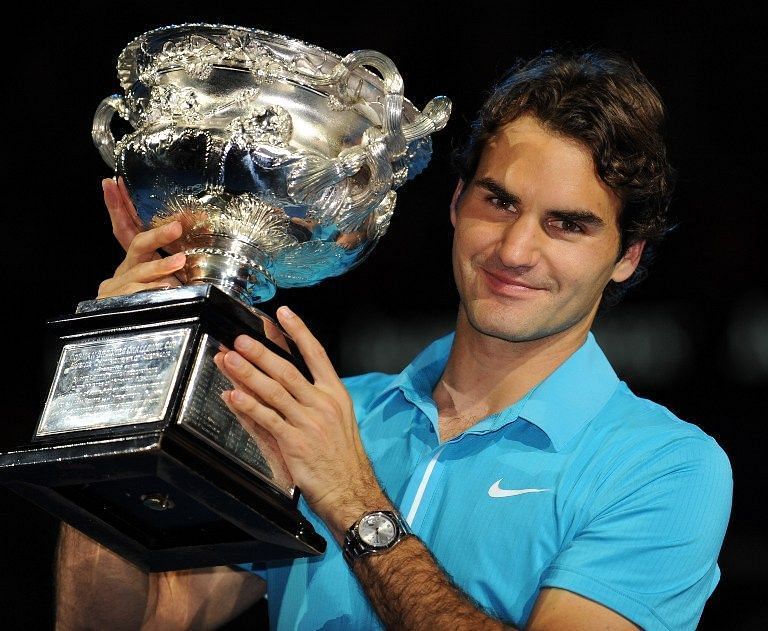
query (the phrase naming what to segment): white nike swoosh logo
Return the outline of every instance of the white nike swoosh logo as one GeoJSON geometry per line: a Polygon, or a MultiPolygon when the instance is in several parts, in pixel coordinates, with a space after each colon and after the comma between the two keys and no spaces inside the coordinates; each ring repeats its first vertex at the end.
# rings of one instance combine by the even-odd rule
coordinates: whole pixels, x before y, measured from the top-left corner
{"type": "Polygon", "coordinates": [[[488,490],[488,495],[495,498],[515,496],[525,494],[549,491],[552,489],[538,489],[534,488],[522,489],[503,489],[499,486],[502,479],[498,479],[488,490]]]}

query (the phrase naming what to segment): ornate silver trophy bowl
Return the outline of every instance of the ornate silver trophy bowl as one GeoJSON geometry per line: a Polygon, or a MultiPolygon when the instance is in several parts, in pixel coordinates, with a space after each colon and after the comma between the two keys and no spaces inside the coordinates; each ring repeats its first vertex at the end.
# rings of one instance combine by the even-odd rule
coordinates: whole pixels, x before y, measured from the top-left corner
{"type": "Polygon", "coordinates": [[[161,28],[144,34],[126,46],[118,61],[118,73],[125,96],[112,95],[101,103],[94,119],[93,138],[105,161],[123,177],[137,210],[136,221],[143,229],[178,219],[184,225],[184,236],[170,251],[184,251],[188,258],[183,280],[187,284],[212,283],[249,305],[265,301],[274,295],[276,287],[302,287],[345,272],[362,261],[386,231],[396,202],[396,189],[423,170],[431,157],[430,134],[446,125],[451,103],[444,97],[435,98],[420,112],[404,98],[402,79],[391,60],[376,51],[356,51],[342,58],[322,49],[280,35],[238,27],[193,24],[161,28]],[[110,128],[115,113],[135,128],[116,142],[110,128]]]}
{"type": "Polygon", "coordinates": [[[254,305],[272,298],[277,287],[301,287],[343,273],[363,260],[387,229],[395,204],[396,189],[423,169],[431,156],[430,134],[446,125],[451,103],[438,96],[420,112],[403,97],[403,82],[391,60],[375,51],[356,51],[342,58],[320,48],[256,29],[191,23],[149,31],[128,44],[118,59],[118,73],[123,91],[102,101],[94,117],[93,138],[105,162],[124,180],[137,212],[133,220],[141,231],[179,219],[183,235],[166,250],[187,253],[180,288],[81,302],[76,313],[49,322],[49,394],[30,444],[0,456],[0,481],[147,570],[169,570],[322,554],[326,544],[298,509],[298,493],[273,438],[263,430],[246,431],[218,396],[232,386],[214,365],[213,357],[245,332],[307,372],[292,340],[254,305]],[[131,130],[116,140],[111,129],[116,114],[126,120],[131,130]]]}

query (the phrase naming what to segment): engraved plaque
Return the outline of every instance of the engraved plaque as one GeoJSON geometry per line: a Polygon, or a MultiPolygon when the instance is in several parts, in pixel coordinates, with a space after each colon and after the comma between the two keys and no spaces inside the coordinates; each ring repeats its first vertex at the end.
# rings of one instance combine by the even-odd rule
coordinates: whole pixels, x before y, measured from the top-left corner
{"type": "Polygon", "coordinates": [[[221,400],[222,391],[233,389],[232,383],[219,371],[212,358],[225,347],[218,341],[206,334],[203,338],[180,414],[177,422],[193,431],[227,456],[239,462],[291,498],[295,492],[295,486],[280,454],[276,442],[268,432],[254,425],[248,432],[221,400]]]}
{"type": "Polygon", "coordinates": [[[164,417],[190,332],[188,328],[149,333],[113,335],[64,345],[54,379],[36,435],[41,436],[75,431],[154,422],[164,417]]]}

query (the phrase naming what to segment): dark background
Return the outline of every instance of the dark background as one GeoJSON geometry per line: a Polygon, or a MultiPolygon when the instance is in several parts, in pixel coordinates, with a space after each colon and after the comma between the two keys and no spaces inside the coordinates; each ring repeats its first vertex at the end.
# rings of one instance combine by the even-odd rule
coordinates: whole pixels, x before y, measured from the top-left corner
{"type": "MultiPolygon", "coordinates": [[[[100,281],[110,276],[121,257],[101,201],[100,179],[110,174],[90,142],[91,117],[100,100],[119,89],[114,66],[121,47],[140,33],[165,24],[204,21],[258,27],[296,37],[342,54],[368,47],[391,56],[403,75],[408,97],[420,108],[437,93],[451,97],[455,111],[448,128],[435,136],[435,158],[427,171],[402,189],[390,230],[366,263],[343,277],[306,289],[281,292],[265,311],[288,302],[308,321],[344,374],[373,369],[399,370],[422,343],[451,328],[457,300],[449,264],[451,232],[447,209],[455,179],[447,158],[491,84],[517,59],[555,46],[598,46],[622,51],[634,58],[662,94],[670,113],[669,147],[680,176],[674,206],[680,225],[666,243],[648,280],[598,322],[595,332],[620,373],[640,395],[655,399],[715,437],[731,458],[735,481],[734,511],[719,562],[724,576],[703,614],[701,628],[757,629],[768,615],[764,594],[768,556],[759,506],[765,501],[766,473],[757,451],[764,445],[768,332],[763,221],[758,225],[764,183],[765,145],[757,139],[765,113],[764,25],[740,4],[668,3],[657,8],[625,3],[592,4],[562,11],[549,3],[388,3],[231,3],[206,11],[199,2],[135,2],[114,4],[74,4],[52,11],[41,3],[20,4],[6,57],[5,116],[7,178],[3,228],[6,247],[5,334],[11,350],[6,356],[5,415],[0,441],[3,449],[31,437],[46,386],[41,377],[44,320],[73,310],[77,301],[94,296],[100,281]]],[[[57,521],[0,488],[0,588],[5,628],[46,628],[52,625],[52,563],[57,521]]],[[[238,624],[259,626],[263,613],[257,608],[238,624]]]]}

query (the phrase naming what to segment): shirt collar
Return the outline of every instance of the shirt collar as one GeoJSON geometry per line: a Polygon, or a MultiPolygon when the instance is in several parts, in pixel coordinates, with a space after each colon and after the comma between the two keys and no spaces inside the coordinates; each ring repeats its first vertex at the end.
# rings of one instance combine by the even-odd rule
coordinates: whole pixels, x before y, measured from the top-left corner
{"type": "MultiPolygon", "coordinates": [[[[584,344],[553,372],[516,403],[487,419],[493,421],[487,429],[495,429],[521,418],[535,425],[547,434],[553,447],[559,452],[571,438],[601,410],[615,390],[619,379],[590,331],[584,344]]],[[[454,337],[452,333],[435,341],[422,351],[393,381],[390,389],[398,388],[412,401],[429,402],[432,406],[432,392],[445,367],[454,337]]]]}
{"type": "Polygon", "coordinates": [[[594,418],[605,405],[614,392],[619,381],[618,377],[590,331],[584,344],[553,372],[532,390],[519,413],[520,417],[537,426],[546,433],[555,449],[560,451],[581,428],[594,418]]]}
{"type": "Polygon", "coordinates": [[[454,333],[450,333],[434,341],[415,357],[411,363],[398,375],[392,384],[392,388],[399,388],[405,393],[420,399],[431,399],[433,391],[445,368],[454,339],[454,333]]]}

